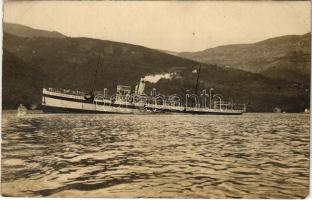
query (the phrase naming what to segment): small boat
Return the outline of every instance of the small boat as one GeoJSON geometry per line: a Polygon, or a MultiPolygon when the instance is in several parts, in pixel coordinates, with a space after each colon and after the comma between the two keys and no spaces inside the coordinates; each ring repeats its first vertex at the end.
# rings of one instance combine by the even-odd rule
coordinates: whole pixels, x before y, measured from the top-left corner
{"type": "Polygon", "coordinates": [[[17,116],[23,116],[27,114],[27,108],[22,104],[21,103],[17,109],[17,116]]]}

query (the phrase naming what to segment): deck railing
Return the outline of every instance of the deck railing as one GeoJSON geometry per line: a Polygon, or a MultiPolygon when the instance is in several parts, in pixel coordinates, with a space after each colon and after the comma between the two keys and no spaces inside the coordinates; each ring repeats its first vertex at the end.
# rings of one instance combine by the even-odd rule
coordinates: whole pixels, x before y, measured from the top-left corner
{"type": "Polygon", "coordinates": [[[68,92],[68,90],[57,89],[47,88],[49,89],[44,88],[43,90],[43,94],[45,94],[55,96],[63,97],[67,98],[83,100],[85,99],[84,97],[84,93],[80,92],[68,92]]]}

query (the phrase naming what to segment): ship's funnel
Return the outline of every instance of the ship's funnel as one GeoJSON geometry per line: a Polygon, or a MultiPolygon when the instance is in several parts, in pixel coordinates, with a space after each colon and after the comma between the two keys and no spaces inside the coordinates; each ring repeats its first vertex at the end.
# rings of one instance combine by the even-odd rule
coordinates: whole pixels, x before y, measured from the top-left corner
{"type": "Polygon", "coordinates": [[[137,92],[139,95],[143,95],[144,94],[145,84],[144,77],[140,79],[140,81],[137,92]]]}

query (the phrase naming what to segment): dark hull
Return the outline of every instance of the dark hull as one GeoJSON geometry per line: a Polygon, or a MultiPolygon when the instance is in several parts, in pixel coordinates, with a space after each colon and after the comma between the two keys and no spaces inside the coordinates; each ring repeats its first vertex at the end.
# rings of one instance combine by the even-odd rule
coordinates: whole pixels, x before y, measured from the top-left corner
{"type": "Polygon", "coordinates": [[[201,115],[242,115],[242,112],[229,112],[225,111],[221,112],[215,112],[211,111],[207,112],[203,111],[178,111],[166,110],[163,112],[168,113],[177,113],[184,114],[201,115]]]}
{"type": "MultiPolygon", "coordinates": [[[[73,113],[80,114],[84,113],[89,114],[129,114],[127,113],[122,113],[110,112],[104,111],[106,112],[100,111],[96,111],[80,109],[64,108],[48,106],[42,105],[42,111],[46,113],[73,113]]],[[[210,112],[190,111],[178,111],[167,110],[160,112],[155,112],[158,114],[183,114],[202,115],[241,115],[242,113],[221,112],[210,112]]],[[[153,114],[153,112],[146,112],[145,114],[153,114]]],[[[144,114],[143,112],[141,113],[144,114]]]]}
{"type": "Polygon", "coordinates": [[[242,113],[238,113],[226,112],[227,111],[223,112],[208,112],[192,111],[184,111],[184,113],[196,115],[242,115],[242,113]]]}

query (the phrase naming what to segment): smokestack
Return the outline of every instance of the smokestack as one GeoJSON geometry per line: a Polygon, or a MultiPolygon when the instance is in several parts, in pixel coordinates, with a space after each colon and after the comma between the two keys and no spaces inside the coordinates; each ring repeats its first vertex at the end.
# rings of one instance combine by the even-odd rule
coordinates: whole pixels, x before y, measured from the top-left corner
{"type": "Polygon", "coordinates": [[[138,88],[138,93],[139,95],[143,95],[144,94],[145,84],[144,78],[143,76],[140,80],[140,82],[138,88]]]}

